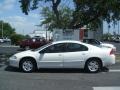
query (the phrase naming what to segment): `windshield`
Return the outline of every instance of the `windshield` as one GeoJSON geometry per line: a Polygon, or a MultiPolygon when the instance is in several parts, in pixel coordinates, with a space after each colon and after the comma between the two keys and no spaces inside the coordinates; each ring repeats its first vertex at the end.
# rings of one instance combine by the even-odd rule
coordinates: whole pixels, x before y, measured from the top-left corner
{"type": "Polygon", "coordinates": [[[43,48],[52,44],[53,43],[49,43],[47,44],[42,46],[36,49],[32,49],[32,51],[37,51],[43,48]]]}

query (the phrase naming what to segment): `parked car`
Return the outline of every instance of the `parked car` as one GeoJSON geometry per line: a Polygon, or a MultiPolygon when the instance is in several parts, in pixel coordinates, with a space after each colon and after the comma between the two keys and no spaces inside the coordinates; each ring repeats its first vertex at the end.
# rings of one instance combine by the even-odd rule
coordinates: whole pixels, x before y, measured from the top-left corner
{"type": "Polygon", "coordinates": [[[4,41],[1,37],[0,39],[0,43],[3,43],[4,41]]]}
{"type": "Polygon", "coordinates": [[[31,39],[27,39],[20,42],[20,48],[27,49],[35,49],[40,47],[48,43],[49,43],[49,42],[42,38],[29,38],[31,39]]]}
{"type": "Polygon", "coordinates": [[[35,50],[29,50],[18,53],[14,55],[9,58],[9,65],[15,67],[20,68],[22,71],[27,72],[32,72],[36,70],[36,69],[45,68],[83,68],[89,72],[94,73],[100,71],[101,68],[105,66],[109,66],[110,65],[115,64],[115,55],[113,51],[113,49],[109,48],[104,48],[95,46],[88,44],[83,43],[78,41],[58,41],[56,42],[52,42],[41,47],[35,50]]]}
{"type": "Polygon", "coordinates": [[[111,48],[115,51],[116,51],[116,47],[112,44],[106,43],[104,43],[98,40],[94,39],[83,39],[83,42],[86,43],[91,44],[97,46],[109,48],[111,48]]]}
{"type": "Polygon", "coordinates": [[[120,41],[120,37],[118,37],[114,39],[114,42],[119,43],[120,41]]]}
{"type": "Polygon", "coordinates": [[[6,42],[11,42],[11,39],[3,37],[4,38],[0,38],[0,41],[1,43],[6,42]]]}

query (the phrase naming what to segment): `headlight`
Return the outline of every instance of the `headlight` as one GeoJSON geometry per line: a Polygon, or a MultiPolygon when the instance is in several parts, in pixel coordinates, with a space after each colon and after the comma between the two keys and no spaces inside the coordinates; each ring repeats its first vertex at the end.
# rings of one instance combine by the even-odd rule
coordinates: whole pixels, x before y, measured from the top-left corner
{"type": "Polygon", "coordinates": [[[17,59],[17,57],[15,56],[13,56],[9,58],[13,59],[17,59]]]}

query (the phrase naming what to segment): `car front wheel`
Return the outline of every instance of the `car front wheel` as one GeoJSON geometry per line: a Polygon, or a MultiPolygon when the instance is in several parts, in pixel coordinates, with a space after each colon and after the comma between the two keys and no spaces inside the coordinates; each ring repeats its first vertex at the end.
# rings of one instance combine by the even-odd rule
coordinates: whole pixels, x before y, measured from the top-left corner
{"type": "Polygon", "coordinates": [[[20,64],[20,68],[23,72],[27,72],[27,73],[35,71],[36,67],[35,64],[32,60],[28,60],[27,59],[23,60],[20,64]]]}

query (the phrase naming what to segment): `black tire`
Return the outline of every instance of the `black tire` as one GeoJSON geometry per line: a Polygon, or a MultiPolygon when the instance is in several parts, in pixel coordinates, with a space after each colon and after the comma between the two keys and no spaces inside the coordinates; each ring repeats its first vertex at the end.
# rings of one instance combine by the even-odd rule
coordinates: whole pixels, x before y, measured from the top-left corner
{"type": "Polygon", "coordinates": [[[34,72],[36,69],[36,64],[34,60],[30,58],[25,58],[20,62],[20,66],[19,64],[20,68],[21,71],[22,69],[22,71],[27,73],[34,72]]]}
{"type": "Polygon", "coordinates": [[[93,58],[93,59],[88,60],[85,65],[85,70],[90,73],[96,73],[100,71],[102,66],[99,60],[93,58]],[[96,65],[96,66],[95,67],[95,65],[96,65]],[[91,66],[91,67],[90,68],[90,66],[91,66]]]}

